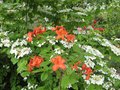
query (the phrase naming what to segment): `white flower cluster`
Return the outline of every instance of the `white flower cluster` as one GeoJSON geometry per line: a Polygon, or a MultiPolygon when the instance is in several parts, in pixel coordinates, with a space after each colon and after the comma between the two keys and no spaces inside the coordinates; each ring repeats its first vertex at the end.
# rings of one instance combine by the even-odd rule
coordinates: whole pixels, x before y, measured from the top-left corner
{"type": "Polygon", "coordinates": [[[64,52],[61,48],[58,48],[54,49],[55,54],[60,54],[64,52]]]}
{"type": "Polygon", "coordinates": [[[109,89],[113,86],[111,82],[107,82],[103,84],[103,88],[107,89],[105,90],[111,90],[109,89]]]}
{"type": "MultiPolygon", "coordinates": [[[[97,75],[93,74],[93,76],[92,74],[89,80],[85,80],[85,82],[88,84],[93,84],[102,85],[104,82],[104,76],[102,75],[97,75]]],[[[85,79],[85,75],[83,75],[81,76],[85,79]]]]}
{"type": "Polygon", "coordinates": [[[97,71],[100,72],[104,74],[109,74],[106,72],[102,69],[101,69],[97,71]]]}
{"type": "Polygon", "coordinates": [[[113,53],[117,55],[118,57],[120,54],[120,48],[118,48],[112,44],[109,40],[105,39],[100,39],[99,37],[95,37],[95,38],[92,39],[96,41],[97,41],[103,46],[109,47],[113,53]]]}
{"type": "Polygon", "coordinates": [[[84,45],[79,45],[79,47],[83,49],[87,52],[94,55],[95,56],[102,58],[104,58],[103,54],[98,50],[94,48],[90,47],[92,46],[84,45]]]}
{"type": "Polygon", "coordinates": [[[88,33],[84,30],[81,31],[75,30],[72,32],[75,34],[86,34],[88,33]]]}
{"type": "Polygon", "coordinates": [[[84,56],[86,60],[85,59],[85,64],[89,67],[94,68],[95,64],[93,61],[94,60],[97,58],[94,56],[84,56]]]}
{"type": "Polygon", "coordinates": [[[38,46],[39,47],[43,46],[46,42],[45,41],[41,43],[37,42],[38,46]]]}
{"type": "Polygon", "coordinates": [[[105,61],[101,61],[101,60],[96,63],[102,67],[103,67],[107,64],[106,63],[105,61]]]}
{"type": "Polygon", "coordinates": [[[112,68],[110,68],[111,77],[116,79],[120,80],[120,75],[118,73],[117,75],[116,69],[112,68]]]}
{"type": "Polygon", "coordinates": [[[83,56],[87,59],[85,60],[95,60],[97,58],[94,56],[83,56]]]}
{"type": "Polygon", "coordinates": [[[33,51],[28,47],[25,47],[26,44],[27,46],[27,41],[23,39],[24,40],[17,39],[12,45],[11,47],[10,54],[15,54],[15,58],[20,59],[18,58],[25,56],[23,55],[27,55],[33,51]]]}
{"type": "Polygon", "coordinates": [[[1,40],[0,47],[4,46],[5,47],[10,47],[11,46],[11,42],[9,38],[10,37],[5,37],[7,38],[1,38],[1,40]]]}
{"type": "Polygon", "coordinates": [[[90,60],[85,60],[85,64],[89,67],[94,68],[95,64],[94,62],[89,59],[90,60]]]}
{"type": "Polygon", "coordinates": [[[92,84],[102,85],[104,82],[104,76],[100,75],[95,75],[95,74],[91,76],[91,80],[90,78],[92,84]]]}
{"type": "Polygon", "coordinates": [[[27,88],[28,86],[28,90],[34,89],[32,90],[37,89],[35,88],[39,85],[35,84],[28,83],[27,88]]]}
{"type": "Polygon", "coordinates": [[[62,40],[61,39],[60,43],[63,44],[64,47],[70,49],[72,47],[74,46],[72,45],[76,44],[74,43],[78,41],[76,40],[73,41],[75,42],[69,42],[62,40]]]}
{"type": "Polygon", "coordinates": [[[56,37],[51,36],[47,36],[47,40],[48,40],[50,44],[54,45],[59,41],[54,38],[56,37]]]}
{"type": "Polygon", "coordinates": [[[38,85],[36,84],[34,84],[28,83],[27,88],[23,88],[20,90],[36,90],[36,89],[38,85]]]}
{"type": "Polygon", "coordinates": [[[0,39],[1,37],[0,42],[0,47],[4,47],[2,46],[6,47],[10,47],[11,46],[11,42],[8,36],[8,32],[7,31],[5,32],[1,30],[3,29],[0,29],[0,39]]]}

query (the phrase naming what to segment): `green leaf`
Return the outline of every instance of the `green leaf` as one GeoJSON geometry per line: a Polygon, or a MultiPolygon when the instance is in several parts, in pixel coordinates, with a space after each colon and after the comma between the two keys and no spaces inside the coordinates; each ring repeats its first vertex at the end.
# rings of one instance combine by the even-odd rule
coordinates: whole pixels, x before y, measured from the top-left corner
{"type": "Polygon", "coordinates": [[[23,77],[29,76],[30,72],[22,72],[21,75],[23,77]]]}
{"type": "Polygon", "coordinates": [[[44,85],[43,87],[39,87],[35,90],[45,90],[44,87],[45,89],[44,85]]]}
{"type": "Polygon", "coordinates": [[[64,76],[63,77],[61,83],[61,87],[63,88],[67,88],[69,84],[69,80],[70,78],[66,75],[64,76]]]}
{"type": "Polygon", "coordinates": [[[92,84],[88,86],[87,89],[88,90],[102,90],[102,86],[94,85],[92,84]]]}
{"type": "Polygon", "coordinates": [[[27,60],[22,59],[22,60],[19,61],[18,64],[17,72],[20,73],[25,70],[27,70],[27,66],[26,63],[27,65],[27,60]]]}
{"type": "Polygon", "coordinates": [[[11,62],[15,65],[18,61],[19,60],[15,58],[11,58],[11,62]]]}
{"type": "Polygon", "coordinates": [[[41,75],[41,80],[44,81],[48,78],[48,73],[47,72],[43,72],[41,75]]]}

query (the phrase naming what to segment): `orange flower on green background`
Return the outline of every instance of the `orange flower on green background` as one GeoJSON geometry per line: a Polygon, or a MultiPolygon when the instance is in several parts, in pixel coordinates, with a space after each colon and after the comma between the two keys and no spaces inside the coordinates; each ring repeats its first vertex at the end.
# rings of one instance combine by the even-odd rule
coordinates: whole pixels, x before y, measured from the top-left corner
{"type": "Polygon", "coordinates": [[[32,42],[33,36],[33,32],[28,32],[28,36],[27,40],[28,42],[32,42]]]}
{"type": "Polygon", "coordinates": [[[73,42],[75,39],[75,35],[71,34],[67,35],[66,34],[66,38],[68,42],[73,42]]]}
{"type": "Polygon", "coordinates": [[[32,58],[31,59],[28,65],[28,71],[32,72],[30,71],[32,71],[34,67],[38,67],[36,68],[40,67],[40,64],[45,60],[41,57],[39,56],[35,56],[32,58]]]}
{"type": "Polygon", "coordinates": [[[46,28],[44,28],[41,26],[34,28],[33,33],[35,36],[39,34],[43,34],[46,30],[46,28]]]}
{"type": "Polygon", "coordinates": [[[92,75],[92,70],[89,66],[88,68],[86,64],[83,64],[82,66],[82,70],[85,70],[84,74],[88,75],[86,76],[86,80],[89,80],[91,73],[92,75]]]}
{"type": "Polygon", "coordinates": [[[79,61],[73,65],[72,68],[74,70],[78,71],[78,65],[82,62],[79,61]]]}
{"type": "Polygon", "coordinates": [[[67,30],[61,29],[56,31],[57,36],[56,39],[60,39],[64,40],[66,35],[69,33],[66,31],[67,30]]]}
{"type": "Polygon", "coordinates": [[[51,62],[54,64],[52,68],[54,72],[55,71],[59,69],[59,68],[63,70],[67,69],[66,68],[65,63],[64,65],[65,61],[61,56],[57,56],[53,58],[52,57],[51,62]]]}

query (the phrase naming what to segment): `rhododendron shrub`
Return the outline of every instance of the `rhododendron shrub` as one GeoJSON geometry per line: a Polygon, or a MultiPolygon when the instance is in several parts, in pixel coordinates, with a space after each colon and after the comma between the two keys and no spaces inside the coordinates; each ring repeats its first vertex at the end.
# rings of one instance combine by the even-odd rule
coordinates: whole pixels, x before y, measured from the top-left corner
{"type": "MultiPolygon", "coordinates": [[[[61,26],[57,26],[53,27],[51,25],[51,28],[39,26],[35,28],[31,31],[22,36],[24,37],[22,38],[18,38],[15,40],[10,39],[9,35],[11,35],[11,32],[6,32],[2,30],[0,32],[0,46],[4,53],[6,53],[11,60],[11,62],[15,65],[17,65],[17,73],[21,75],[23,78],[24,82],[28,82],[26,83],[28,84],[20,88],[23,90],[29,89],[38,90],[63,90],[72,89],[79,90],[77,89],[86,90],[108,90],[112,88],[115,89],[119,89],[120,87],[120,77],[115,69],[111,67],[109,67],[109,62],[110,60],[119,61],[120,59],[120,48],[116,47],[112,42],[108,40],[101,35],[101,33],[103,33],[105,29],[101,31],[101,29],[97,30],[96,30],[92,25],[85,28],[83,27],[76,28],[73,32],[69,32],[65,27],[61,26]]],[[[94,21],[93,24],[96,24],[96,21],[94,21]]]]}

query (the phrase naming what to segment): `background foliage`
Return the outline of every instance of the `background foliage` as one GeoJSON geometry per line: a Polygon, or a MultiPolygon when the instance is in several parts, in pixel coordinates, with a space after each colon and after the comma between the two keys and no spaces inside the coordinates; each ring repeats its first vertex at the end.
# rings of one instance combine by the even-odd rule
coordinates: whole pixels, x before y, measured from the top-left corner
{"type": "MultiPolygon", "coordinates": [[[[29,31],[32,31],[33,28],[40,25],[47,27],[52,26],[61,25],[65,26],[68,31],[71,32],[77,28],[78,27],[82,27],[92,25],[94,19],[98,21],[96,27],[101,27],[105,28],[105,32],[101,33],[104,37],[110,40],[118,47],[120,47],[120,42],[116,41],[113,40],[116,38],[120,38],[120,8],[120,4],[119,0],[3,0],[3,2],[0,6],[0,24],[1,28],[5,31],[14,32],[14,35],[13,33],[9,34],[9,36],[11,40],[15,40],[18,38],[20,38],[29,31]]],[[[21,60],[25,62],[13,62],[18,60],[15,59],[11,60],[13,63],[10,62],[10,56],[7,56],[6,51],[8,52],[10,50],[0,48],[0,66],[2,67],[0,70],[0,89],[5,89],[5,87],[10,88],[13,90],[18,90],[22,87],[27,85],[27,81],[23,80],[23,77],[21,77],[20,73],[22,69],[21,67],[26,65],[28,63],[23,60],[21,60]],[[15,63],[14,65],[12,64],[15,63]]],[[[31,75],[28,80],[30,82],[36,82],[36,77],[38,81],[38,82],[42,82],[44,86],[44,84],[39,77],[43,78],[43,82],[46,78],[50,78],[53,79],[52,83],[57,81],[53,78],[51,74],[49,74],[49,77],[46,73],[42,73],[40,77],[39,75],[39,74],[35,76],[31,74],[31,75]]],[[[119,71],[120,67],[119,57],[113,56],[110,62],[111,62],[109,66],[114,66],[117,70],[118,68],[119,71]],[[112,59],[114,60],[116,61],[112,61],[112,59]]],[[[84,38],[80,41],[85,44],[89,44],[95,46],[93,47],[98,47],[98,49],[102,51],[104,51],[104,49],[102,50],[103,46],[98,46],[98,44],[86,40],[91,36],[86,37],[82,36],[84,38]]],[[[30,73],[26,73],[26,72],[22,74],[23,76],[28,74],[30,73]]],[[[48,50],[44,47],[44,52],[48,50]]],[[[67,79],[64,80],[69,79],[68,77],[63,77],[67,79]]],[[[41,86],[38,90],[42,90],[41,86]]],[[[36,71],[33,73],[37,73],[37,69],[36,71]]],[[[73,77],[77,76],[73,74],[73,77]]],[[[47,88],[50,85],[46,85],[47,88]]],[[[106,50],[104,53],[108,52],[106,50]]],[[[79,84],[82,86],[82,83],[79,84]]],[[[89,88],[93,88],[92,86],[89,88]]],[[[28,57],[24,58],[27,59],[28,57]]],[[[44,53],[41,54],[44,55],[44,53]]],[[[39,52],[34,52],[37,53],[39,52]]],[[[48,53],[50,52],[45,52],[48,53]]],[[[74,78],[73,81],[74,83],[74,78]]],[[[68,82],[63,82],[66,83],[68,82]]],[[[88,89],[91,90],[93,89],[88,89]]]]}

